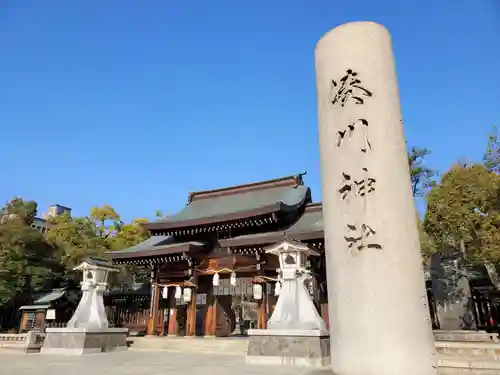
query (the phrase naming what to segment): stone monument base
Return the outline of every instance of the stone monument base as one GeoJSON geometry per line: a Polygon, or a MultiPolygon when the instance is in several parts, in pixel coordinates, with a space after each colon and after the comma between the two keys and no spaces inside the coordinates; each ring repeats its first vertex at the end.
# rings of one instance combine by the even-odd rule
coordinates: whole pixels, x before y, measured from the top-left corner
{"type": "Polygon", "coordinates": [[[46,331],[46,336],[40,353],[45,354],[80,355],[114,351],[127,349],[127,342],[128,328],[110,328],[100,329],[78,328],[48,328],[46,331]]]}
{"type": "Polygon", "coordinates": [[[275,329],[252,329],[248,331],[249,340],[246,363],[253,364],[263,364],[294,365],[314,367],[322,367],[330,365],[330,339],[328,333],[318,330],[275,329]]]}

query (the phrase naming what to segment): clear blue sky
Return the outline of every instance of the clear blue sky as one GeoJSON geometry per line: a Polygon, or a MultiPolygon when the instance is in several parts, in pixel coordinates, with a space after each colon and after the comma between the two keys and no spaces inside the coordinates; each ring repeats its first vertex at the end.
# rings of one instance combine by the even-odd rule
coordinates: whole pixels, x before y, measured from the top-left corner
{"type": "Polygon", "coordinates": [[[94,0],[78,1],[56,0],[0,0],[0,119],[2,147],[0,201],[17,195],[38,201],[42,212],[53,202],[73,207],[75,215],[86,215],[92,205],[112,204],[124,218],[152,217],[156,208],[172,214],[185,206],[188,192],[268,179],[307,171],[306,182],[312,187],[314,200],[321,199],[313,54],[315,44],[327,30],[346,21],[372,20],[383,24],[392,32],[408,143],[434,150],[429,165],[442,171],[459,158],[480,160],[490,127],[500,123],[500,2],[496,0],[371,1],[295,0],[214,1],[200,0],[94,0]]]}

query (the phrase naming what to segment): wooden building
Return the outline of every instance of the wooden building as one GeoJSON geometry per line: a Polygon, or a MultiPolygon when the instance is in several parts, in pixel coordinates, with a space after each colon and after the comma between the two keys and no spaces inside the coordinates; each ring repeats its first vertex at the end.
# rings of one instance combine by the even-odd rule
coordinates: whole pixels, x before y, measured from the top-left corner
{"type": "Polygon", "coordinates": [[[34,300],[33,304],[21,306],[19,309],[21,312],[21,318],[18,332],[23,333],[32,330],[39,332],[44,332],[46,327],[51,324],[62,324],[70,319],[76,307],[75,301],[78,301],[81,295],[80,290],[69,290],[65,288],[58,288],[45,293],[34,300]]]}
{"type": "MultiPolygon", "coordinates": [[[[117,264],[132,264],[151,268],[151,283],[149,287],[152,298],[145,299],[143,294],[117,296],[108,307],[108,315],[120,317],[120,324],[136,331],[146,330],[148,334],[195,336],[225,336],[241,333],[248,327],[264,328],[277,300],[275,288],[279,264],[276,256],[264,253],[264,247],[280,241],[285,237],[310,244],[323,254],[324,242],[321,204],[312,202],[310,189],[304,183],[301,175],[220,189],[189,193],[187,205],[178,213],[162,220],[142,224],[151,232],[151,238],[133,247],[108,253],[109,257],[117,264]],[[118,314],[120,297],[125,314],[118,314]],[[137,314],[129,314],[132,305],[136,306],[137,314]],[[131,305],[131,299],[135,299],[136,303],[131,305]]],[[[323,255],[317,259],[311,259],[313,275],[310,281],[310,291],[323,318],[327,321],[326,288],[323,255]]]]}
{"type": "MultiPolygon", "coordinates": [[[[278,263],[278,257],[264,253],[264,248],[286,238],[306,243],[320,252],[320,257],[310,259],[313,277],[310,281],[310,292],[320,314],[328,326],[328,316],[324,248],[323,216],[321,203],[313,203],[310,190],[304,183],[301,174],[278,179],[214,190],[189,193],[187,205],[178,213],[162,220],[142,224],[153,235],[141,244],[120,251],[108,252],[109,257],[117,264],[130,264],[143,266],[151,270],[151,282],[133,289],[112,292],[106,296],[106,306],[110,320],[115,325],[129,327],[131,331],[159,335],[204,336],[225,336],[242,333],[248,328],[264,328],[277,300],[275,293],[278,263]],[[260,285],[256,294],[254,285],[260,285]]],[[[474,304],[474,316],[478,329],[492,329],[491,318],[500,322],[499,292],[481,266],[467,271],[474,304]]],[[[429,271],[427,274],[427,286],[430,312],[434,328],[439,329],[439,320],[429,271]]]]}

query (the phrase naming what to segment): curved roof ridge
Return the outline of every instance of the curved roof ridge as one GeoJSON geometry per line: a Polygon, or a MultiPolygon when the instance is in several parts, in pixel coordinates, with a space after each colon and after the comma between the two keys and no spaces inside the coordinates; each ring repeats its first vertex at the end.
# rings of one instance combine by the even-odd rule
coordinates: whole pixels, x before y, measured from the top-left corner
{"type": "Polygon", "coordinates": [[[300,173],[302,174],[292,175],[274,179],[255,182],[238,185],[234,185],[229,187],[194,192],[190,192],[188,196],[188,204],[195,200],[225,195],[236,194],[249,191],[289,186],[294,187],[304,184],[302,176],[306,173],[300,173]]]}

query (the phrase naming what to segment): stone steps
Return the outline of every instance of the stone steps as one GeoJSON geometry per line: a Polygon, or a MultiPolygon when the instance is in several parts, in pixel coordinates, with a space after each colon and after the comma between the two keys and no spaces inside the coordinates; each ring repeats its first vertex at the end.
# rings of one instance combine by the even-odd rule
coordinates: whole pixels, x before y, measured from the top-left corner
{"type": "Polygon", "coordinates": [[[500,344],[497,342],[476,342],[436,341],[436,348],[439,355],[439,375],[495,375],[500,374],[500,344]]]}
{"type": "Polygon", "coordinates": [[[218,338],[214,339],[204,338],[164,337],[142,337],[138,338],[133,338],[130,347],[133,350],[156,350],[182,352],[196,352],[220,354],[245,355],[248,347],[248,339],[244,338],[218,338]]]}
{"type": "Polygon", "coordinates": [[[483,360],[479,360],[476,358],[443,358],[439,360],[438,367],[438,371],[439,375],[496,375],[500,374],[500,361],[483,360]]]}
{"type": "MultiPolygon", "coordinates": [[[[439,354],[439,375],[500,375],[500,344],[491,342],[469,342],[437,341],[436,348],[439,354]]],[[[199,353],[242,356],[246,355],[248,344],[248,338],[213,338],[157,337],[140,337],[131,339],[131,350],[163,351],[170,352],[199,353]]]]}
{"type": "Polygon", "coordinates": [[[471,358],[490,361],[500,361],[500,343],[496,342],[466,342],[444,341],[435,341],[436,349],[439,355],[444,358],[454,359],[471,358]]]}
{"type": "Polygon", "coordinates": [[[436,341],[446,341],[469,342],[500,342],[499,335],[496,333],[489,333],[485,331],[477,331],[455,330],[434,330],[433,333],[436,341]]]}

